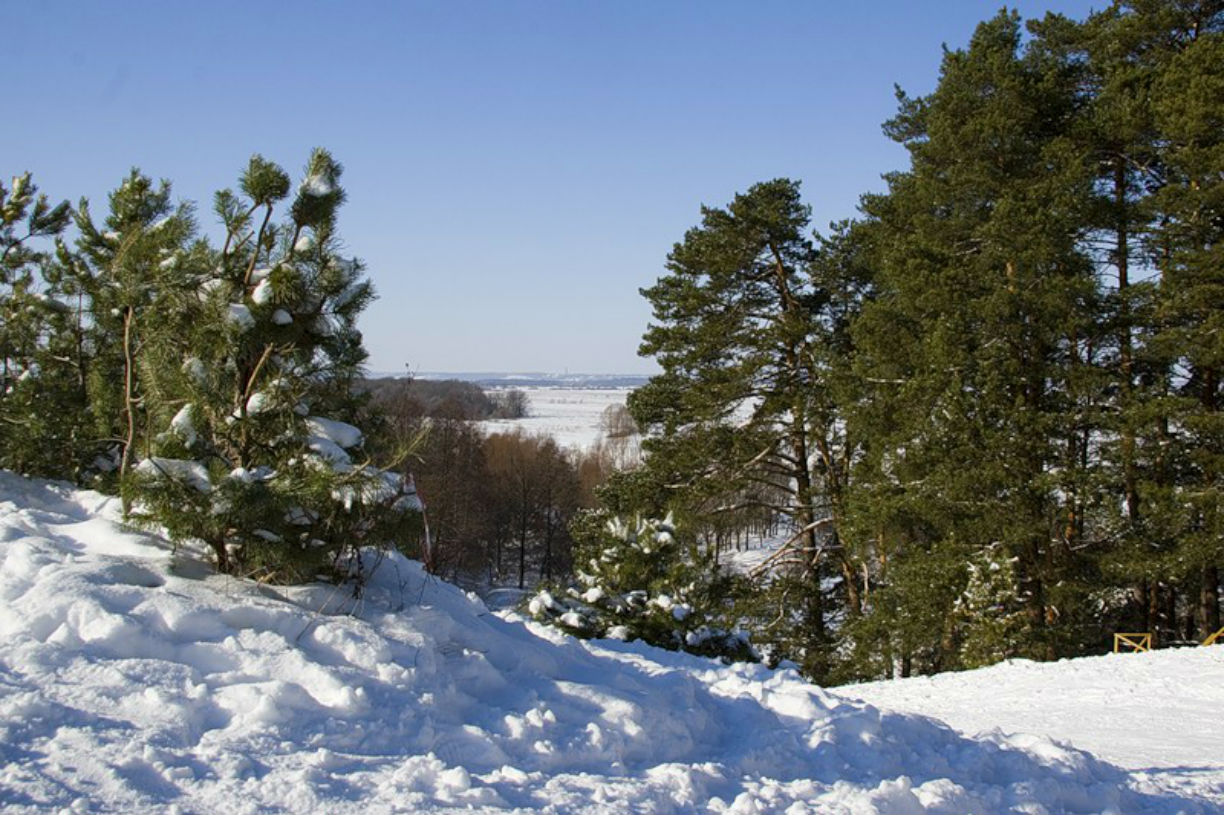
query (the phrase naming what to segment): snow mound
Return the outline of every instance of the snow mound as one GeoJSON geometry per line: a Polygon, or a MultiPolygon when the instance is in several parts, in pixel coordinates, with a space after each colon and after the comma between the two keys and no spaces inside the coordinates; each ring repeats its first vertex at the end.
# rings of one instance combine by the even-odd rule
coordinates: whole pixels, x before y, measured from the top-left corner
{"type": "Polygon", "coordinates": [[[1209,802],[1140,792],[1122,770],[1047,738],[993,734],[971,739],[930,718],[882,711],[809,685],[792,672],[718,663],[630,643],[577,641],[511,614],[493,615],[477,600],[427,575],[417,562],[385,557],[359,600],[349,588],[321,585],[279,590],[209,573],[197,553],[121,527],[114,499],[0,472],[0,807],[6,812],[105,812],[348,813],[464,810],[581,813],[667,812],[762,813],[1212,811],[1209,802]]]}

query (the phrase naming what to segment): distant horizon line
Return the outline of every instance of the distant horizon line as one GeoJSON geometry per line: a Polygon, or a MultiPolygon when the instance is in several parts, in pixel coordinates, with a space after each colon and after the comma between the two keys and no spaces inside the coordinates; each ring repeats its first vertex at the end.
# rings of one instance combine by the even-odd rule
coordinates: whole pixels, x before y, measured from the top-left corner
{"type": "Polygon", "coordinates": [[[627,378],[650,378],[655,373],[624,371],[603,372],[593,371],[550,371],[542,369],[484,370],[437,370],[403,371],[395,372],[371,369],[367,375],[374,376],[399,377],[411,376],[416,377],[456,376],[461,377],[487,377],[508,378],[512,377],[559,378],[579,377],[600,378],[622,377],[627,378]]]}

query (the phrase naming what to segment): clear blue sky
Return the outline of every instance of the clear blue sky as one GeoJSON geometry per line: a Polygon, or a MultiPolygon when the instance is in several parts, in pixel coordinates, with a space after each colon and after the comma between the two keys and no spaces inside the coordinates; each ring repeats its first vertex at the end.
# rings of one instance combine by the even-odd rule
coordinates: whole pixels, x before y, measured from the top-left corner
{"type": "MultiPolygon", "coordinates": [[[[894,112],[893,83],[922,94],[934,87],[943,42],[958,48],[999,5],[975,0],[843,2],[651,2],[511,2],[82,2],[0,0],[6,54],[5,121],[0,127],[0,175],[29,170],[53,198],[89,196],[98,206],[131,166],[173,181],[177,197],[198,201],[207,221],[213,190],[232,185],[251,153],[260,152],[297,174],[313,146],[327,146],[344,165],[349,200],[340,219],[348,251],[364,259],[381,298],[361,319],[373,370],[650,372],[654,365],[635,354],[650,312],[637,290],[659,277],[668,249],[698,220],[700,204],[721,205],[756,181],[782,176],[800,179],[817,227],[853,214],[859,194],[881,188],[880,173],[904,166],[905,153],[882,136],[879,125],[894,112]]],[[[1013,4],[1026,19],[1053,10],[1079,18],[1104,2],[1035,0],[1013,4]]]]}

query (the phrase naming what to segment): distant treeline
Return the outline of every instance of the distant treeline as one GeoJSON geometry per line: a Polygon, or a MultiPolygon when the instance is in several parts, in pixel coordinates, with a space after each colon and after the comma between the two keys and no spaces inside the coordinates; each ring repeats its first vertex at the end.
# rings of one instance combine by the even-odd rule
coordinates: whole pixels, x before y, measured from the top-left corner
{"type": "Polygon", "coordinates": [[[523,391],[515,389],[488,392],[475,383],[456,380],[429,380],[386,377],[361,380],[357,386],[358,390],[369,393],[374,403],[384,407],[392,407],[394,413],[436,418],[467,420],[502,419],[516,419],[526,417],[528,410],[528,399],[523,391]]]}

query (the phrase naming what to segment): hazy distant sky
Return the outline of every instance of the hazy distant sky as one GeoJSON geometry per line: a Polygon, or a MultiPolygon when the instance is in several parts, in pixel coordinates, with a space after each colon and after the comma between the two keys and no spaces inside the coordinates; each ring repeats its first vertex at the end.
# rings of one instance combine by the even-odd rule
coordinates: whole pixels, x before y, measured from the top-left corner
{"type": "MultiPolygon", "coordinates": [[[[880,173],[904,166],[904,151],[882,136],[879,125],[894,112],[893,84],[920,95],[933,89],[943,44],[959,48],[998,4],[976,0],[841,2],[667,2],[663,0],[499,2],[73,2],[0,0],[6,66],[0,132],[0,175],[29,171],[52,198],[89,196],[98,210],[131,165],[174,182],[177,197],[201,202],[201,221],[209,221],[212,191],[233,184],[250,154],[258,151],[297,175],[313,145],[327,146],[344,165],[348,196],[339,227],[350,252],[364,259],[381,299],[361,318],[372,370],[650,372],[635,351],[651,312],[637,291],[659,277],[668,250],[699,217],[700,204],[721,205],[756,181],[782,176],[800,179],[817,227],[853,215],[859,194],[881,188],[880,173]]],[[[1094,4],[1075,0],[1014,3],[1025,19],[1053,10],[1081,19],[1094,4]]]]}

